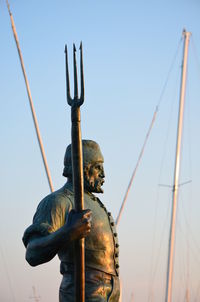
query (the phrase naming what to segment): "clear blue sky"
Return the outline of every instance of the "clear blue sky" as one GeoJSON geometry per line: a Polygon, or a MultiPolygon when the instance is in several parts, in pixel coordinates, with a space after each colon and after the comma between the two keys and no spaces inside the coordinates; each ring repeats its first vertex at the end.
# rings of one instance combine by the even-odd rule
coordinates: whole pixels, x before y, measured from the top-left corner
{"type": "MultiPolygon", "coordinates": [[[[66,145],[70,142],[70,109],[66,101],[64,45],[68,44],[70,64],[72,66],[72,43],[83,41],[85,84],[85,102],[82,108],[82,134],[84,138],[91,138],[100,143],[105,159],[106,180],[103,201],[116,217],[151,120],[155,107],[159,100],[172,61],[177,50],[177,56],[161,103],[156,121],[137,175],[129,196],[126,208],[119,226],[121,276],[123,288],[123,301],[130,301],[132,291],[136,302],[163,301],[165,284],[171,195],[170,188],[158,187],[159,183],[171,185],[173,180],[173,172],[177,111],[180,82],[180,69],[182,52],[181,35],[184,27],[192,33],[189,55],[188,83],[184,133],[184,147],[181,183],[192,179],[191,184],[181,187],[177,229],[174,293],[174,301],[183,301],[188,274],[192,300],[199,295],[200,279],[199,275],[200,257],[199,223],[200,207],[198,200],[200,191],[198,180],[200,172],[199,150],[200,78],[200,2],[195,0],[141,1],[87,0],[67,1],[9,0],[18,34],[22,52],[49,166],[55,188],[59,188],[66,180],[62,177],[63,157],[66,145]]],[[[1,148],[0,165],[1,193],[0,210],[1,214],[0,297],[1,302],[28,302],[34,285],[42,301],[56,302],[60,280],[58,259],[37,268],[29,267],[24,258],[25,251],[21,239],[25,228],[30,224],[37,204],[49,191],[35,134],[23,77],[11,28],[5,1],[0,0],[0,36],[1,40],[0,73],[0,122],[1,148]]]]}

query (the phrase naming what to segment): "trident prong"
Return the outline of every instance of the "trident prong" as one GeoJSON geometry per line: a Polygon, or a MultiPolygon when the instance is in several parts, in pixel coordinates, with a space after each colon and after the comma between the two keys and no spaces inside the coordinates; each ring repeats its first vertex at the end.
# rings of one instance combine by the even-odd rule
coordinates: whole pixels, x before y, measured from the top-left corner
{"type": "Polygon", "coordinates": [[[84,101],[84,81],[83,66],[83,58],[82,45],[82,41],[80,44],[80,49],[79,47],[80,51],[80,68],[81,76],[80,74],[81,78],[81,93],[80,97],[82,104],[84,101]]]}
{"type": "Polygon", "coordinates": [[[80,49],[80,74],[81,86],[81,90],[80,99],[78,96],[78,83],[77,72],[76,53],[76,48],[74,43],[73,46],[73,53],[74,81],[74,98],[71,97],[70,92],[70,84],[69,75],[68,60],[68,56],[67,45],[65,45],[66,63],[66,76],[67,96],[67,101],[70,106],[76,106],[78,107],[82,105],[84,101],[84,83],[83,64],[83,58],[82,47],[82,43],[81,41],[79,51],[80,49]]]}

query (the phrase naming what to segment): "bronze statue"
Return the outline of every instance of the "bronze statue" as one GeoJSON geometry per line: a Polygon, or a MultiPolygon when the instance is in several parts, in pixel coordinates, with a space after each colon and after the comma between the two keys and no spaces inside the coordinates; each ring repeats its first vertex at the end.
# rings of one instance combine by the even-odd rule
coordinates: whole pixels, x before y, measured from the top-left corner
{"type": "Polygon", "coordinates": [[[85,237],[85,302],[101,301],[118,302],[120,293],[118,273],[119,267],[119,248],[114,220],[101,201],[92,193],[103,193],[102,187],[104,180],[103,156],[97,143],[91,140],[82,140],[83,150],[84,191],[85,208],[88,209],[78,213],[74,210],[74,199],[72,173],[71,152],[71,144],[67,147],[64,160],[64,169],[63,174],[67,179],[67,183],[60,189],[44,198],[39,205],[33,219],[33,224],[26,229],[23,237],[23,241],[27,249],[26,254],[26,259],[30,265],[35,266],[50,261],[57,253],[61,262],[60,271],[63,276],[62,282],[60,287],[59,298],[60,302],[75,302],[74,277],[74,240],[85,237]]]}
{"type": "Polygon", "coordinates": [[[102,187],[104,180],[103,156],[97,143],[91,140],[81,140],[80,117],[80,107],[84,101],[84,83],[83,72],[82,43],[80,47],[81,55],[81,95],[78,99],[78,91],[76,57],[75,53],[76,49],[74,44],[74,98],[72,99],[70,95],[69,74],[68,70],[67,47],[65,48],[66,58],[67,100],[71,107],[72,127],[72,143],[67,147],[64,159],[64,167],[63,176],[67,177],[67,183],[59,190],[50,194],[41,201],[34,216],[32,225],[28,227],[24,234],[23,239],[24,244],[27,249],[26,254],[26,259],[30,265],[35,266],[49,261],[57,254],[61,261],[60,270],[63,277],[59,293],[59,302],[118,302],[120,293],[118,273],[119,265],[119,248],[114,220],[103,204],[93,193],[103,193],[102,187]]]}

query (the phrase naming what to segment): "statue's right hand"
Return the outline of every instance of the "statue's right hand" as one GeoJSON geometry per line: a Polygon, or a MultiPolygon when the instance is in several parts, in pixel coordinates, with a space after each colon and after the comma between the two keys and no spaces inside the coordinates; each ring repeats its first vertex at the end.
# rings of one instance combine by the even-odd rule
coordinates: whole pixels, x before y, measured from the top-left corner
{"type": "Polygon", "coordinates": [[[70,233],[70,239],[73,240],[84,238],[90,233],[91,227],[91,218],[92,213],[91,210],[87,209],[80,212],[79,213],[77,212],[73,209],[74,210],[71,210],[68,216],[66,223],[66,227],[69,229],[70,233]]]}

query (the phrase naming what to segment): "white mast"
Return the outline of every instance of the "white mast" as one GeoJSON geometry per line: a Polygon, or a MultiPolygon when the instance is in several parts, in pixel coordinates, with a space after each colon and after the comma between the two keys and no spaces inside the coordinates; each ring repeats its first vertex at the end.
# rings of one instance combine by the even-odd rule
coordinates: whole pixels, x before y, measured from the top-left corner
{"type": "Polygon", "coordinates": [[[51,192],[55,191],[54,190],[52,181],[50,173],[48,166],[46,157],[43,145],[42,140],[40,133],[35,111],[32,99],[30,88],[28,80],[26,73],[22,55],[20,47],[16,29],[15,26],[14,21],[10,8],[8,1],[9,0],[6,0],[8,10],[10,17],[12,29],[17,48],[21,65],[24,78],[30,106],[33,119],[37,137],[41,153],[48,181],[51,192]]]}
{"type": "Polygon", "coordinates": [[[184,111],[185,95],[185,86],[186,82],[187,64],[188,53],[189,39],[191,34],[184,29],[183,32],[184,41],[183,62],[182,66],[181,85],[180,97],[179,106],[179,115],[177,131],[177,137],[176,154],[175,161],[174,178],[173,191],[172,210],[171,223],[169,239],[168,262],[167,272],[166,289],[166,293],[165,302],[171,302],[172,296],[172,285],[174,254],[175,229],[177,202],[179,182],[180,162],[181,144],[182,140],[183,120],[184,111]]]}

